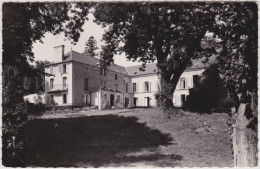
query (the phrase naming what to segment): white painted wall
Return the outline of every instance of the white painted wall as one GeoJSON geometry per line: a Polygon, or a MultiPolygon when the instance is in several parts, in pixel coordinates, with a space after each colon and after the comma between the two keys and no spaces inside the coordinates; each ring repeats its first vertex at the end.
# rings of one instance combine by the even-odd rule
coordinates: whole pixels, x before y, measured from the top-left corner
{"type": "Polygon", "coordinates": [[[45,104],[45,94],[41,94],[35,93],[37,94],[33,94],[27,95],[23,97],[24,101],[29,101],[27,102],[37,104],[40,103],[45,104]]]}
{"type": "Polygon", "coordinates": [[[193,88],[194,87],[193,80],[193,75],[201,75],[204,71],[204,69],[195,69],[193,70],[188,70],[184,72],[181,76],[181,78],[185,78],[185,89],[182,89],[180,83],[180,79],[177,84],[176,89],[173,95],[173,102],[174,106],[179,107],[183,106],[182,105],[181,99],[181,95],[185,95],[186,98],[189,94],[189,89],[193,88]]]}
{"type": "MultiPolygon", "coordinates": [[[[133,93],[133,83],[136,83],[137,87],[137,92],[135,92],[133,97],[134,97],[138,98],[137,102],[137,106],[147,106],[145,99],[147,97],[151,98],[150,99],[150,106],[156,106],[156,101],[154,96],[158,91],[159,90],[158,85],[159,80],[157,74],[149,74],[151,75],[138,76],[132,77],[131,93],[132,91],[133,93]],[[149,81],[149,87],[150,91],[145,91],[145,82],[149,81]]],[[[132,101],[133,103],[133,100],[132,101]]]]}
{"type": "Polygon", "coordinates": [[[47,86],[45,86],[47,91],[51,90],[50,87],[50,79],[54,79],[54,87],[53,91],[55,91],[56,92],[46,92],[50,95],[54,95],[54,100],[58,105],[71,105],[73,104],[72,99],[72,64],[71,62],[67,62],[67,63],[58,64],[47,66],[45,68],[45,72],[47,73],[51,73],[51,66],[53,69],[53,75],[55,76],[45,76],[45,81],[47,84],[47,86]],[[63,91],[63,77],[67,77],[67,91],[63,91]],[[63,102],[63,98],[62,94],[67,94],[67,103],[65,104],[63,102]],[[63,65],[66,64],[66,73],[63,73],[63,65]],[[60,90],[61,91],[56,91],[58,90],[60,90]]]}

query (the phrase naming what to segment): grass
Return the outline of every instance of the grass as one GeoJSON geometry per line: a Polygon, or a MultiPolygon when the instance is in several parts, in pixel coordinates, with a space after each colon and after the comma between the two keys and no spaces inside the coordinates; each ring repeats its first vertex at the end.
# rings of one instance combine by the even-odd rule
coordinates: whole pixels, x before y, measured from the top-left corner
{"type": "Polygon", "coordinates": [[[151,128],[156,129],[164,133],[170,134],[171,137],[174,138],[172,144],[159,147],[158,151],[163,154],[168,154],[175,153],[183,157],[180,163],[175,166],[182,167],[233,167],[233,159],[232,150],[229,133],[228,132],[228,127],[227,123],[228,115],[224,113],[201,114],[197,113],[186,112],[179,109],[175,109],[168,113],[164,113],[156,109],[147,109],[137,112],[120,113],[125,117],[133,116],[139,118],[138,122],[142,123],[145,122],[147,126],[151,128]]]}
{"type": "Polygon", "coordinates": [[[206,114],[191,113],[182,111],[178,109],[173,110],[168,114],[162,112],[155,109],[144,109],[137,111],[130,111],[114,115],[110,115],[70,118],[54,119],[38,119],[30,120],[23,129],[24,135],[28,143],[24,153],[25,162],[27,166],[36,167],[125,167],[140,167],[145,166],[168,167],[232,167],[232,150],[226,123],[227,119],[227,114],[220,113],[206,114]]]}
{"type": "Polygon", "coordinates": [[[142,123],[138,123],[136,117],[122,117],[110,115],[103,116],[98,116],[74,118],[63,119],[31,120],[25,127],[23,132],[28,142],[24,155],[27,166],[56,167],[84,167],[115,166],[129,165],[131,163],[135,163],[149,161],[154,161],[168,158],[174,161],[181,160],[181,156],[173,154],[169,155],[163,155],[158,153],[152,154],[147,154],[131,155],[132,152],[136,152],[142,150],[152,150],[161,145],[169,145],[172,139],[167,134],[163,134],[158,130],[149,128],[142,123]]]}

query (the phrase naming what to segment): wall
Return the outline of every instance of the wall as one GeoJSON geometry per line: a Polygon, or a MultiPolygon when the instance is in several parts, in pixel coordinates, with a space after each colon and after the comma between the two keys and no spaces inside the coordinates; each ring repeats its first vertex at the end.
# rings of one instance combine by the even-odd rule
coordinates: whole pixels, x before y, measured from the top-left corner
{"type": "MultiPolygon", "coordinates": [[[[106,76],[102,75],[100,75],[100,68],[98,67],[92,66],[82,63],[77,62],[73,62],[73,103],[76,104],[83,104],[84,102],[84,98],[85,94],[90,94],[94,92],[95,92],[101,88],[101,80],[103,83],[102,88],[104,88],[104,81],[106,84],[105,89],[110,89],[114,90],[115,88],[115,84],[119,85],[118,86],[118,91],[123,92],[125,91],[125,81],[126,79],[124,74],[117,73],[109,70],[109,67],[106,74],[106,76]],[[89,79],[88,90],[84,92],[84,81],[85,79],[89,79]],[[117,74],[117,81],[115,78],[115,74],[117,74]],[[87,72],[87,68],[88,66],[88,70],[87,72]]],[[[90,103],[94,102],[92,98],[91,98],[92,102],[90,103]]]]}
{"type": "MultiPolygon", "coordinates": [[[[136,107],[137,106],[147,106],[146,101],[145,103],[145,98],[148,97],[150,98],[150,106],[156,106],[156,101],[154,96],[158,91],[159,90],[158,85],[159,80],[157,74],[148,74],[150,75],[136,76],[132,77],[132,81],[131,90],[129,91],[133,92],[133,83],[136,83],[137,88],[137,92],[135,92],[133,97],[139,98],[138,99],[136,107]],[[145,82],[148,81],[149,83],[149,87],[150,91],[145,91],[145,82]]],[[[132,100],[132,105],[133,103],[133,98],[132,100]]]]}
{"type": "Polygon", "coordinates": [[[53,75],[55,76],[45,76],[45,81],[47,85],[46,88],[48,95],[54,95],[54,101],[59,105],[71,105],[73,104],[72,95],[72,64],[71,62],[67,62],[67,63],[56,64],[48,66],[45,67],[45,72],[47,73],[51,73],[50,69],[53,67],[53,75]],[[67,77],[67,90],[63,90],[63,77],[67,77]],[[50,79],[54,79],[54,90],[50,89],[50,79]],[[67,94],[67,103],[65,104],[63,103],[63,99],[62,94],[67,94]],[[66,64],[66,73],[63,73],[63,65],[66,64]],[[48,92],[51,90],[53,92],[48,92]]]}
{"type": "Polygon", "coordinates": [[[40,103],[45,104],[45,94],[41,94],[35,93],[37,94],[33,94],[27,95],[23,97],[24,101],[29,101],[27,102],[37,104],[40,103]]]}
{"type": "Polygon", "coordinates": [[[193,88],[194,87],[193,80],[193,75],[201,75],[203,73],[204,69],[200,68],[202,69],[196,69],[186,70],[181,76],[181,78],[185,78],[185,89],[182,89],[180,83],[180,79],[178,82],[175,91],[173,95],[173,102],[174,106],[178,107],[182,106],[181,95],[185,95],[186,98],[189,94],[189,89],[193,88]]]}

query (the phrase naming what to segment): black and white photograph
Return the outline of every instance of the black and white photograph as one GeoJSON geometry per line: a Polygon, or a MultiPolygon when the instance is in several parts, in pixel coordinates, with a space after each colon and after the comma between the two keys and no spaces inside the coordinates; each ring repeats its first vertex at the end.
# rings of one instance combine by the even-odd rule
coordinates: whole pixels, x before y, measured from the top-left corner
{"type": "Polygon", "coordinates": [[[1,90],[2,118],[1,168],[12,168],[16,167],[29,168],[39,167],[44,168],[100,168],[111,167],[136,168],[227,167],[258,167],[258,15],[258,1],[103,1],[14,1],[2,0],[1,5],[2,45],[1,90]]]}

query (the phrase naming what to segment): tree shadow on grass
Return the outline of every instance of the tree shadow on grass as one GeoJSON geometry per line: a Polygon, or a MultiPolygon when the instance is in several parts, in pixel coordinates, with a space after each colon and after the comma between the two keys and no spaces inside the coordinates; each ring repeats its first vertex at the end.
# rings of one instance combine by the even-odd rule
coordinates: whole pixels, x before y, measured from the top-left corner
{"type": "Polygon", "coordinates": [[[169,135],[162,134],[160,131],[148,128],[145,124],[138,123],[136,117],[123,117],[112,115],[107,115],[105,116],[96,116],[76,118],[62,119],[34,120],[29,121],[27,125],[23,128],[23,133],[27,141],[27,147],[26,147],[23,155],[27,166],[54,167],[76,167],[80,164],[88,164],[95,167],[103,166],[110,163],[114,163],[119,165],[124,163],[144,161],[150,161],[159,160],[165,158],[169,158],[172,160],[180,160],[183,158],[178,155],[169,155],[153,154],[138,156],[126,156],[121,155],[146,149],[156,148],[160,145],[169,145],[172,140],[169,135]]]}

